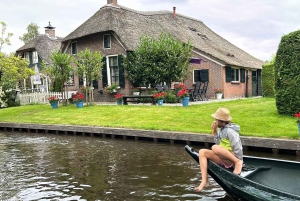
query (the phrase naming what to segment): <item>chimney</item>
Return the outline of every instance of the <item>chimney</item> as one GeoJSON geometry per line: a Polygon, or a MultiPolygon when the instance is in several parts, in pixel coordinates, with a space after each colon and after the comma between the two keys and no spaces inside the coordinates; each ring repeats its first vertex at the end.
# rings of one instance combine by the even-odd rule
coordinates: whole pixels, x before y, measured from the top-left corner
{"type": "Polygon", "coordinates": [[[55,38],[55,27],[52,27],[49,21],[49,25],[47,27],[43,27],[45,28],[45,34],[52,38],[55,38]]]}
{"type": "Polygon", "coordinates": [[[112,4],[113,6],[117,6],[117,0],[107,0],[107,4],[112,4]]]}
{"type": "Polygon", "coordinates": [[[176,16],[176,7],[173,7],[173,18],[177,17],[176,16]]]}

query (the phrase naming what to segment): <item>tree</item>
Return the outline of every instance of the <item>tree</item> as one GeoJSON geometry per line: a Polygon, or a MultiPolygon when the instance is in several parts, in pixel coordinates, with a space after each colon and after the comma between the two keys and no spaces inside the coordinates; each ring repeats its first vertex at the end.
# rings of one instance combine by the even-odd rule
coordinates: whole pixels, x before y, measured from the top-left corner
{"type": "Polygon", "coordinates": [[[6,25],[4,22],[0,22],[0,23],[2,26],[2,28],[0,40],[0,53],[2,49],[4,44],[11,45],[9,38],[13,36],[13,33],[7,33],[7,35],[5,39],[6,25]]]}
{"type": "Polygon", "coordinates": [[[77,69],[78,75],[86,78],[86,86],[87,84],[86,91],[87,103],[92,103],[94,102],[93,95],[93,89],[92,91],[93,84],[93,80],[98,80],[101,76],[101,69],[103,65],[102,61],[103,57],[98,51],[94,51],[93,53],[88,49],[86,49],[78,53],[78,60],[75,60],[75,62],[78,67],[77,69]]]}
{"type": "Polygon", "coordinates": [[[153,38],[146,35],[141,37],[140,44],[137,49],[133,52],[128,54],[124,61],[124,65],[129,80],[136,84],[140,84],[145,83],[147,87],[149,84],[165,82],[170,86],[172,82],[176,81],[185,80],[191,74],[188,68],[191,55],[192,47],[190,41],[186,44],[176,39],[171,35],[166,33],[162,33],[158,39],[153,38]]]}
{"type": "Polygon", "coordinates": [[[23,59],[24,58],[18,57],[16,57],[13,53],[8,56],[3,53],[0,52],[0,84],[2,92],[3,93],[4,91],[4,99],[7,106],[14,106],[15,104],[15,97],[16,93],[13,89],[17,89],[19,83],[23,84],[23,80],[34,74],[34,71],[28,68],[28,62],[23,59]]]}
{"type": "Polygon", "coordinates": [[[282,37],[276,54],[275,67],[275,93],[276,105],[278,113],[281,114],[292,115],[298,113],[300,110],[300,91],[298,87],[300,86],[300,30],[298,30],[282,37]]]}
{"type": "MultiPolygon", "coordinates": [[[[65,87],[64,86],[72,75],[72,72],[74,72],[74,69],[71,64],[73,60],[73,58],[71,55],[57,51],[59,52],[55,52],[49,57],[52,62],[52,64],[48,66],[44,67],[46,68],[45,71],[49,73],[52,78],[53,78],[55,83],[60,83],[61,92],[63,95],[64,91],[66,95],[67,93],[67,88],[65,87]]],[[[67,104],[67,100],[65,103],[67,104]]]]}
{"type": "Polygon", "coordinates": [[[36,37],[39,33],[38,28],[39,30],[39,26],[38,25],[34,23],[30,23],[27,27],[26,30],[27,28],[27,33],[24,33],[22,37],[19,37],[20,40],[24,42],[24,44],[28,43],[28,42],[36,37]]]}

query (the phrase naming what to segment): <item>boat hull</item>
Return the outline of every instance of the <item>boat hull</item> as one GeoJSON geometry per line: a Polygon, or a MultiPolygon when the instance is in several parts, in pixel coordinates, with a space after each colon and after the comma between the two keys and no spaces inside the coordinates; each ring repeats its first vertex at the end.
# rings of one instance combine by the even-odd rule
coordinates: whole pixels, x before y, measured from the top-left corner
{"type": "MultiPolygon", "coordinates": [[[[243,169],[241,175],[236,175],[232,173],[233,169],[226,169],[215,163],[209,160],[208,163],[208,173],[230,196],[249,201],[264,201],[268,200],[272,201],[281,200],[300,200],[300,175],[300,163],[296,162],[262,158],[256,157],[244,156],[244,162],[246,165],[243,169]]],[[[186,145],[185,149],[189,154],[193,158],[199,163],[199,155],[193,148],[186,145]]]]}

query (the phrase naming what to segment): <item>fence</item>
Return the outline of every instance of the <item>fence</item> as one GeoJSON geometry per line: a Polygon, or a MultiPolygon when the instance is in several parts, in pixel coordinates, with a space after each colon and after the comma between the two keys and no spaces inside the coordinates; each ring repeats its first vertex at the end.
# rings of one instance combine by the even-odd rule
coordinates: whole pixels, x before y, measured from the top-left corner
{"type": "Polygon", "coordinates": [[[66,93],[56,92],[47,92],[43,93],[37,92],[30,93],[20,94],[17,95],[17,100],[21,101],[20,102],[20,105],[24,105],[32,103],[47,104],[49,103],[48,98],[52,96],[56,96],[57,97],[61,100],[62,99],[68,99],[72,97],[72,93],[76,93],[78,91],[69,91],[66,93]],[[66,95],[67,94],[67,97],[66,95]]]}

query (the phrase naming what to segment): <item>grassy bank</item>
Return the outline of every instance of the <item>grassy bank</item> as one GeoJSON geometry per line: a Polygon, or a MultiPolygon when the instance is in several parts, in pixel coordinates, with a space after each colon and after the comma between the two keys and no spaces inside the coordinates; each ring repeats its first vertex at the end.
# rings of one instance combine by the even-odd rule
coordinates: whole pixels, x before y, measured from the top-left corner
{"type": "Polygon", "coordinates": [[[52,109],[50,105],[28,105],[19,107],[0,109],[0,122],[36,123],[37,124],[55,124],[78,125],[126,128],[154,130],[175,131],[211,134],[210,126],[213,120],[210,115],[216,111],[218,107],[226,107],[231,111],[231,115],[234,123],[238,123],[241,127],[241,136],[269,137],[280,138],[299,138],[297,124],[295,123],[296,119],[292,117],[278,115],[275,104],[275,100],[271,98],[250,98],[244,99],[220,102],[212,102],[207,104],[191,105],[187,107],[156,106],[140,105],[106,105],[84,106],[84,108],[78,109],[73,105],[65,107],[60,106],[56,109],[52,109]]]}

